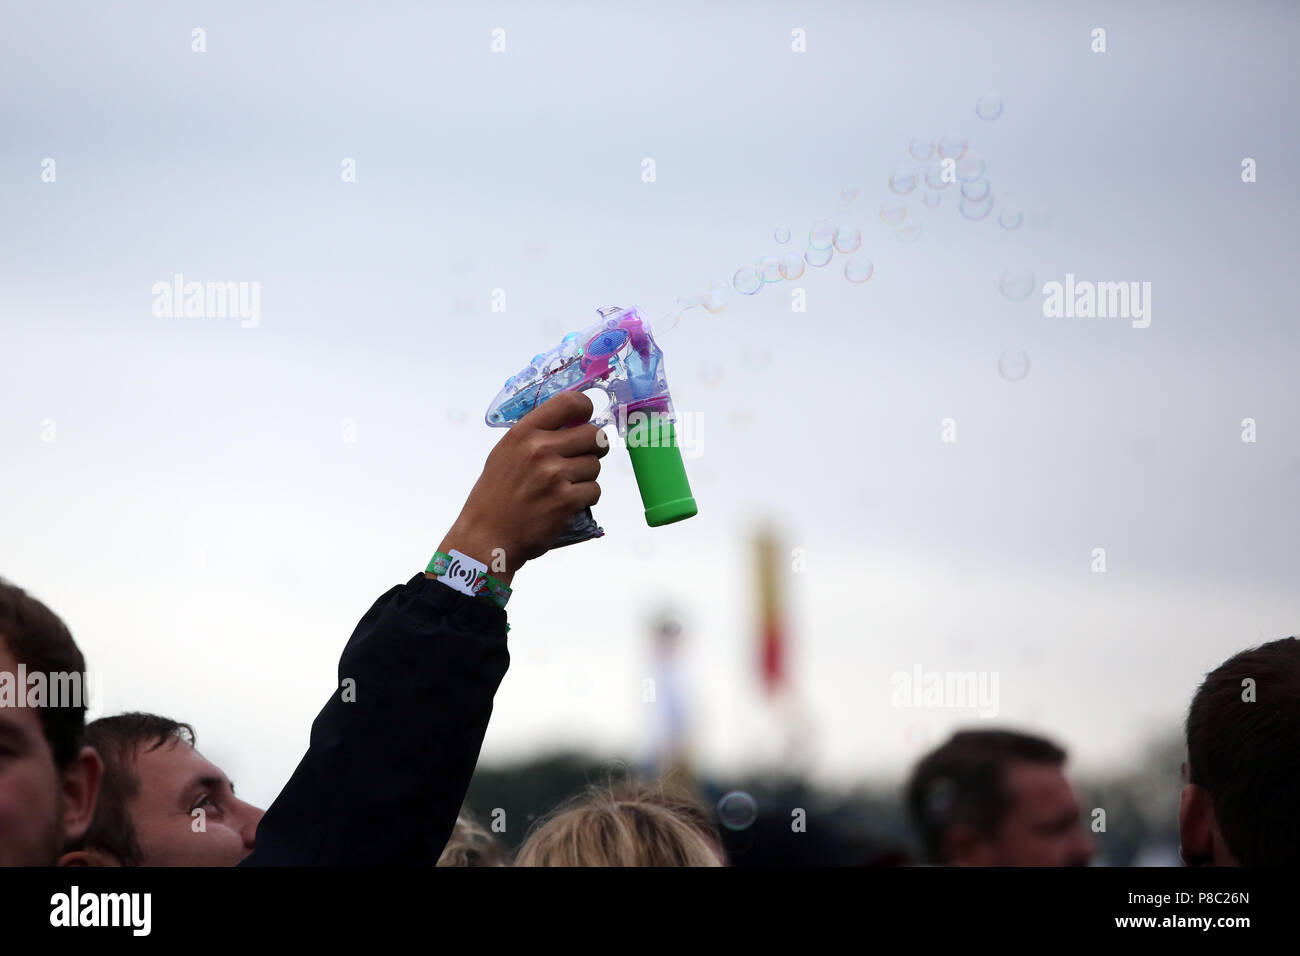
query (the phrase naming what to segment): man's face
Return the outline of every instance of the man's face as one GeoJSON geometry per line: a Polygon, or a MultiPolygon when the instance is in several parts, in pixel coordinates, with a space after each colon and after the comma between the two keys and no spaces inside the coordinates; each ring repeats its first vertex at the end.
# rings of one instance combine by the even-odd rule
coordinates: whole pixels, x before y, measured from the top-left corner
{"type": "Polygon", "coordinates": [[[1088,864],[1095,850],[1093,842],[1083,828],[1079,805],[1060,767],[1047,764],[1017,762],[1006,767],[1004,782],[1011,804],[991,845],[994,866],[1080,866],[1088,864]]]}
{"type": "Polygon", "coordinates": [[[138,748],[135,757],[135,772],[140,784],[137,794],[128,801],[127,811],[135,828],[141,852],[142,866],[235,866],[254,849],[256,828],[264,812],[237,798],[225,774],[179,737],[152,749],[138,748]]]}
{"type": "MultiPolygon", "coordinates": [[[[66,836],[65,827],[64,775],[55,764],[53,753],[45,736],[37,709],[28,707],[0,706],[0,866],[51,866],[58,860],[66,836]]],[[[18,664],[0,637],[0,671],[14,676],[12,680],[17,683],[18,664]]],[[[16,688],[17,693],[26,694],[26,688],[16,688]]]]}

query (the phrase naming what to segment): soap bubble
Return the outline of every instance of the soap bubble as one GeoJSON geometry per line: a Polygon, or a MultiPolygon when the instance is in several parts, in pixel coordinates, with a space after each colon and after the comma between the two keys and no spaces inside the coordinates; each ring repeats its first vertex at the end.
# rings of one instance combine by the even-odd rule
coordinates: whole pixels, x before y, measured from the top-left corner
{"type": "Polygon", "coordinates": [[[1012,301],[1022,301],[1029,297],[1036,289],[1035,275],[1027,270],[1009,268],[1002,272],[999,282],[999,288],[1004,297],[1012,301]]]}
{"type": "Polygon", "coordinates": [[[767,368],[771,365],[772,355],[769,350],[760,346],[748,345],[741,350],[742,362],[747,369],[751,370],[760,371],[767,368]]]}
{"type": "Polygon", "coordinates": [[[743,430],[747,428],[752,424],[754,416],[752,412],[748,409],[732,409],[729,414],[729,423],[732,428],[739,430],[743,430]]]}
{"type": "Polygon", "coordinates": [[[897,233],[897,236],[900,241],[907,243],[914,242],[920,239],[922,234],[922,226],[918,223],[911,223],[900,228],[897,233]]]}
{"type": "Polygon", "coordinates": [[[856,251],[861,244],[862,238],[861,230],[856,226],[849,224],[842,224],[836,228],[834,240],[834,247],[838,252],[847,254],[856,251]]]}
{"type": "Polygon", "coordinates": [[[930,189],[925,192],[923,199],[925,205],[932,208],[938,206],[942,195],[937,191],[930,189]]]}
{"type": "Polygon", "coordinates": [[[979,221],[987,218],[993,207],[993,198],[990,192],[982,198],[977,200],[972,200],[963,196],[959,202],[959,210],[964,217],[973,221],[979,221]]]}
{"type": "Polygon", "coordinates": [[[1011,230],[1019,229],[1025,217],[1019,209],[1011,208],[1007,208],[1002,211],[999,217],[999,223],[1004,229],[1011,230]]]}
{"type": "Polygon", "coordinates": [[[684,312],[702,304],[704,297],[703,295],[688,296],[680,297],[676,300],[676,307],[678,312],[684,312]]]}
{"type": "Polygon", "coordinates": [[[747,829],[754,824],[758,816],[757,803],[751,795],[743,791],[731,791],[723,796],[718,802],[716,809],[719,822],[723,827],[735,831],[747,829]]]}
{"type": "Polygon", "coordinates": [[[778,226],[774,232],[774,237],[777,243],[784,243],[788,242],[791,236],[791,230],[786,226],[778,226]]]}
{"type": "Polygon", "coordinates": [[[825,266],[832,258],[833,252],[832,248],[818,249],[810,247],[805,252],[804,257],[807,263],[815,267],[825,266]]]}
{"type": "Polygon", "coordinates": [[[779,281],[781,277],[780,270],[780,262],[776,256],[765,256],[760,261],[757,267],[757,273],[761,281],[768,283],[779,281]]]}
{"type": "Polygon", "coordinates": [[[998,370],[1000,375],[1009,382],[1019,382],[1027,376],[1030,366],[1030,361],[1027,353],[1022,350],[1009,350],[1002,351],[998,361],[998,370]]]}
{"type": "Polygon", "coordinates": [[[698,378],[701,384],[707,387],[714,387],[722,382],[724,375],[724,371],[722,366],[717,364],[707,364],[700,367],[698,374],[698,378]]]}
{"type": "Polygon", "coordinates": [[[832,223],[826,219],[820,219],[810,228],[808,244],[810,248],[818,250],[829,250],[832,246],[834,241],[835,229],[832,223]]]}
{"type": "Polygon", "coordinates": [[[987,180],[975,180],[968,182],[964,182],[961,187],[961,193],[964,199],[974,201],[979,201],[984,199],[989,194],[990,188],[989,184],[987,180]]]}
{"type": "Polygon", "coordinates": [[[965,155],[968,145],[965,137],[957,134],[948,134],[943,137],[939,144],[938,150],[940,158],[959,160],[965,155]]]}
{"type": "Polygon", "coordinates": [[[928,160],[933,156],[935,149],[935,139],[931,136],[915,136],[909,145],[909,155],[916,160],[928,160]]]}
{"type": "Polygon", "coordinates": [[[925,181],[928,186],[935,190],[941,190],[947,188],[951,183],[943,177],[943,164],[937,163],[928,167],[925,174],[925,181]]]}
{"type": "Polygon", "coordinates": [[[858,189],[851,187],[845,187],[841,189],[840,201],[841,205],[846,207],[852,204],[858,195],[858,189]]]}
{"type": "Polygon", "coordinates": [[[982,178],[985,171],[985,162],[979,154],[973,151],[966,154],[961,160],[957,161],[955,171],[957,179],[962,182],[968,182],[982,178]]]}
{"type": "Polygon", "coordinates": [[[725,280],[715,279],[710,284],[710,291],[702,297],[702,304],[707,311],[714,314],[722,312],[727,306],[729,285],[725,280]]]}
{"type": "Polygon", "coordinates": [[[736,271],[732,280],[733,287],[742,294],[747,295],[756,294],[762,286],[762,282],[753,266],[744,266],[736,271]]]}
{"type": "Polygon", "coordinates": [[[891,226],[899,225],[907,215],[907,207],[904,202],[897,200],[886,200],[881,206],[879,215],[882,221],[891,226]]]}
{"type": "Polygon", "coordinates": [[[996,120],[1001,114],[1003,110],[1003,102],[1000,97],[993,94],[985,94],[976,101],[976,113],[979,118],[988,121],[996,120]]]}
{"type": "Polygon", "coordinates": [[[899,195],[908,195],[916,188],[918,181],[918,175],[915,170],[899,168],[891,174],[889,181],[889,189],[899,195]]]}
{"type": "Polygon", "coordinates": [[[784,279],[793,280],[800,278],[804,272],[804,260],[797,252],[787,252],[780,258],[780,274],[784,279]]]}
{"type": "Polygon", "coordinates": [[[863,283],[869,280],[874,274],[874,263],[864,255],[857,255],[849,258],[845,264],[845,275],[848,280],[855,283],[863,283]]]}

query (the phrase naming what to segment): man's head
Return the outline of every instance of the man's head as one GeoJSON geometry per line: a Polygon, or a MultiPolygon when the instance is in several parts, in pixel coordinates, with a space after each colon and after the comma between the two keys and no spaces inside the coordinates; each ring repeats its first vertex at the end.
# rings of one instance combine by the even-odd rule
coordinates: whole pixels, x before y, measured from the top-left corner
{"type": "Polygon", "coordinates": [[[190,726],[152,714],[129,713],[96,720],[87,727],[87,739],[101,755],[105,765],[104,784],[93,822],[80,840],[71,841],[61,864],[88,866],[234,866],[253,850],[257,826],[264,812],[238,799],[227,776],[194,748],[195,734],[190,726]]]}
{"type": "Polygon", "coordinates": [[[1268,866],[1293,865],[1300,856],[1300,817],[1295,810],[1300,794],[1300,641],[1293,637],[1277,640],[1233,656],[1208,675],[1193,698],[1186,722],[1187,757],[1179,816],[1180,846],[1185,864],[1268,866]]]}
{"type": "Polygon", "coordinates": [[[54,865],[65,842],[80,837],[92,821],[102,768],[96,752],[83,744],[85,708],[85,661],[63,622],[44,605],[16,587],[0,579],[0,865],[54,865]]]}
{"type": "Polygon", "coordinates": [[[918,764],[907,787],[906,801],[929,862],[950,865],[1005,866],[1053,866],[1086,865],[1094,851],[1093,843],[1083,829],[1079,805],[1063,773],[1066,752],[1046,739],[1009,731],[965,731],[957,733],[918,764]]]}

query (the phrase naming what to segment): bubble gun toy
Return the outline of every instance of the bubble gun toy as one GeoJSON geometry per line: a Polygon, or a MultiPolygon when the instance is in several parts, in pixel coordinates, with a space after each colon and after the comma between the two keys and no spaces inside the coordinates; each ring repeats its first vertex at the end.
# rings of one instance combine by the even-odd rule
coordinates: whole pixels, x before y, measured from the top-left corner
{"type": "MultiPolygon", "coordinates": [[[[610,306],[598,310],[600,321],[580,331],[567,334],[555,348],[535,356],[526,368],[509,378],[486,412],[486,424],[495,427],[511,427],[530,411],[560,392],[602,390],[609,396],[609,406],[591,422],[599,427],[614,423],[627,446],[649,526],[656,527],[692,517],[698,512],[685,472],[674,425],[675,417],[663,366],[663,354],[652,337],[649,323],[633,308],[610,306]]],[[[555,546],[580,542],[604,535],[588,508],[573,518],[555,546]]]]}

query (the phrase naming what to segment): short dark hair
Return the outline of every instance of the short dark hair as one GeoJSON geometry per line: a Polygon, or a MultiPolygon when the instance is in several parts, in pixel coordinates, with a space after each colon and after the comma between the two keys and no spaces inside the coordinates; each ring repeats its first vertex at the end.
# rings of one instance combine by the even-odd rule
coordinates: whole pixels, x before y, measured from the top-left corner
{"type": "Polygon", "coordinates": [[[926,860],[932,863],[944,863],[944,840],[949,827],[965,823],[983,834],[994,835],[1012,802],[1005,784],[1006,766],[1018,762],[1059,766],[1066,761],[1066,751],[1045,738],[1013,731],[959,731],[919,762],[906,787],[907,809],[920,838],[926,860]]]}
{"type": "Polygon", "coordinates": [[[1300,793],[1300,640],[1291,636],[1240,652],[1209,673],[1193,697],[1185,725],[1189,781],[1207,791],[1213,802],[1216,823],[1236,862],[1246,866],[1292,866],[1300,856],[1300,820],[1295,805],[1300,793]]]}
{"type": "Polygon", "coordinates": [[[140,866],[141,852],[136,831],[127,811],[127,802],[139,793],[140,782],[134,766],[137,750],[153,751],[175,738],[194,746],[196,738],[192,726],[164,717],[137,711],[94,720],[86,729],[86,740],[100,754],[104,770],[99,796],[92,822],[83,837],[66,847],[68,851],[94,849],[111,855],[123,866],[140,866]]]}
{"type": "MultiPolygon", "coordinates": [[[[15,585],[0,578],[0,639],[15,659],[26,666],[29,673],[60,674],[78,674],[84,690],[85,660],[64,622],[45,605],[15,585]]],[[[81,750],[85,723],[85,693],[73,705],[56,699],[39,708],[39,716],[45,736],[50,746],[56,766],[63,768],[73,762],[81,750]]],[[[20,688],[19,692],[25,694],[27,688],[20,688]]]]}

